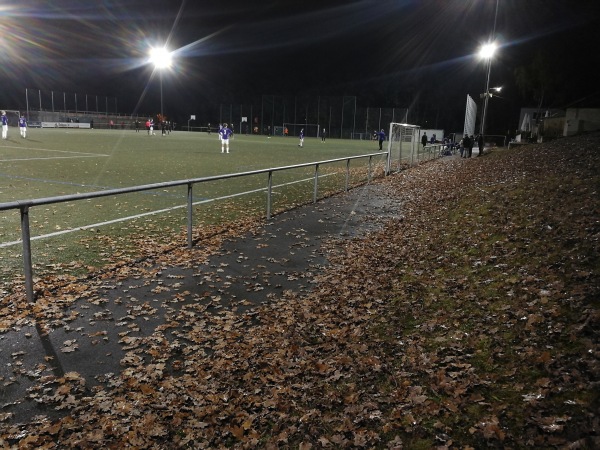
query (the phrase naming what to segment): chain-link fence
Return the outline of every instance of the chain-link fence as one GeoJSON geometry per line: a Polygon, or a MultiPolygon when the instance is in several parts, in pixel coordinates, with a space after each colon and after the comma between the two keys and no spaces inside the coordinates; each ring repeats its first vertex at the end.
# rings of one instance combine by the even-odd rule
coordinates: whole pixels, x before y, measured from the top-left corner
{"type": "MultiPolygon", "coordinates": [[[[263,95],[252,103],[236,104],[219,104],[218,121],[200,117],[190,126],[190,121],[178,124],[178,128],[191,131],[217,131],[219,123],[227,123],[239,134],[284,135],[297,136],[303,127],[306,137],[321,136],[324,129],[327,137],[351,139],[373,139],[376,131],[387,128],[391,122],[409,122],[415,119],[410,117],[409,108],[375,107],[358,106],[356,96],[327,97],[323,96],[291,96],[263,95]]],[[[44,122],[73,122],[92,123],[94,128],[134,128],[136,119],[144,122],[148,115],[119,113],[118,98],[88,94],[26,89],[26,113],[31,126],[44,122]]]]}
{"type": "Polygon", "coordinates": [[[390,122],[408,122],[408,108],[359,107],[355,96],[332,97],[312,96],[288,96],[262,95],[260,103],[250,104],[221,104],[219,111],[219,122],[232,124],[236,133],[270,135],[284,135],[287,129],[288,135],[297,135],[303,127],[306,136],[319,136],[325,130],[327,137],[353,139],[372,139],[376,130],[387,129],[390,122]]]}
{"type": "Polygon", "coordinates": [[[41,126],[41,122],[70,123],[88,123],[94,128],[133,129],[137,119],[142,126],[149,116],[145,114],[129,114],[119,113],[117,98],[90,94],[72,93],[34,89],[26,88],[25,93],[25,110],[20,112],[28,117],[28,125],[32,127],[41,126]]]}

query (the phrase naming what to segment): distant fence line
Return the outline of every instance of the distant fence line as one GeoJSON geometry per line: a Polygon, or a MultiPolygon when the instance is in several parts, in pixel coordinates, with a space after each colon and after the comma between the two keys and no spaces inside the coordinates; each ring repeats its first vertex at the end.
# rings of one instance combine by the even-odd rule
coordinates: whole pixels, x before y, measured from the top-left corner
{"type": "Polygon", "coordinates": [[[25,92],[26,110],[28,115],[35,111],[62,112],[76,114],[106,114],[118,115],[118,105],[117,98],[93,94],[82,93],[71,93],[56,91],[43,91],[39,89],[26,88],[25,92]]]}
{"type": "MultiPolygon", "coordinates": [[[[289,135],[297,136],[303,127],[306,137],[319,137],[324,129],[328,138],[371,139],[375,131],[386,129],[389,123],[419,123],[419,108],[396,107],[358,106],[357,96],[325,96],[303,95],[292,96],[278,95],[263,95],[255,98],[251,103],[221,103],[218,108],[218,113],[204,113],[204,117],[194,114],[184,118],[176,111],[171,111],[166,115],[173,120],[178,116],[177,129],[190,131],[217,132],[219,124],[227,122],[238,134],[282,135],[287,127],[289,135]]],[[[92,123],[95,128],[133,129],[138,118],[143,129],[145,120],[154,114],[142,113],[125,113],[119,112],[118,98],[84,93],[70,93],[27,88],[25,92],[27,118],[33,122],[71,122],[92,123]]]]}
{"type": "MultiPolygon", "coordinates": [[[[39,126],[40,122],[89,123],[95,128],[134,129],[135,120],[138,119],[142,122],[141,127],[147,118],[152,116],[145,113],[125,113],[119,112],[118,98],[101,95],[56,91],[49,91],[37,89],[25,88],[25,110],[20,112],[25,113],[30,126],[39,126]]],[[[10,124],[16,126],[16,118],[9,117],[10,124]]]]}

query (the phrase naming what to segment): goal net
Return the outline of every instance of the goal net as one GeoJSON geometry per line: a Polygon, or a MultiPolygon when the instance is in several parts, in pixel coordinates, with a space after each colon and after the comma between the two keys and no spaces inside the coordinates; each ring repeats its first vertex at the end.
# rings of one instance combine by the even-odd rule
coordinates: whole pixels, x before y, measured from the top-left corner
{"type": "Polygon", "coordinates": [[[288,136],[298,137],[302,128],[304,131],[304,137],[321,137],[319,126],[318,124],[289,123],[283,123],[283,127],[282,130],[288,129],[288,136]]]}
{"type": "Polygon", "coordinates": [[[399,171],[419,162],[422,156],[420,141],[420,126],[401,123],[395,123],[390,123],[388,147],[389,154],[388,159],[388,171],[399,171]]]}
{"type": "Polygon", "coordinates": [[[21,113],[17,110],[1,109],[0,107],[1,110],[6,112],[6,114],[8,121],[9,125],[13,125],[16,126],[18,125],[18,121],[21,116],[21,113]]]}

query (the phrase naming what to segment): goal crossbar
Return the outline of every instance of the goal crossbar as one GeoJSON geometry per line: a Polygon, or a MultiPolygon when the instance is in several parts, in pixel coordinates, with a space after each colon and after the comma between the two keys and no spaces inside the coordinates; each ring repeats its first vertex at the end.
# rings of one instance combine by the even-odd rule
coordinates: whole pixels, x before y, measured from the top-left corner
{"type": "Polygon", "coordinates": [[[320,136],[320,128],[319,124],[303,123],[287,123],[283,122],[283,129],[288,128],[288,134],[293,136],[297,136],[300,132],[300,130],[304,129],[304,135],[307,137],[316,137],[320,136]]]}

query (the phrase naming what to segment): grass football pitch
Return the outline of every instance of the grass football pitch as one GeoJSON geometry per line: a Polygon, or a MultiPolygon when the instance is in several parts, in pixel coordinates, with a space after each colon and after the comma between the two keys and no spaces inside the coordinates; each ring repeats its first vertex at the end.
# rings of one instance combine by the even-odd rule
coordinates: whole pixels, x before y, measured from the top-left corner
{"type": "MultiPolygon", "coordinates": [[[[194,133],[176,131],[166,136],[149,136],[145,130],[129,130],[29,129],[27,139],[21,139],[16,128],[10,128],[8,139],[0,142],[0,203],[89,192],[286,166],[378,152],[377,141],[328,139],[324,144],[318,138],[305,138],[304,148],[298,148],[298,138],[237,135],[230,141],[230,154],[222,154],[218,134],[194,133]]],[[[98,266],[114,258],[115,253],[135,254],[134,241],[127,236],[135,235],[167,240],[180,233],[186,223],[186,186],[34,207],[29,210],[34,270],[38,276],[45,268],[98,266]]],[[[193,192],[195,226],[233,220],[242,217],[265,217],[267,174],[261,174],[195,184],[193,192]]],[[[311,201],[313,193],[314,166],[273,173],[273,212],[311,201]]],[[[0,280],[7,281],[22,274],[22,252],[19,210],[0,211],[0,280]]],[[[319,166],[319,195],[343,190],[345,185],[346,161],[319,166]]],[[[351,185],[365,182],[368,175],[368,158],[351,161],[351,185]]],[[[377,157],[372,164],[382,166],[384,157],[377,157]]]]}

